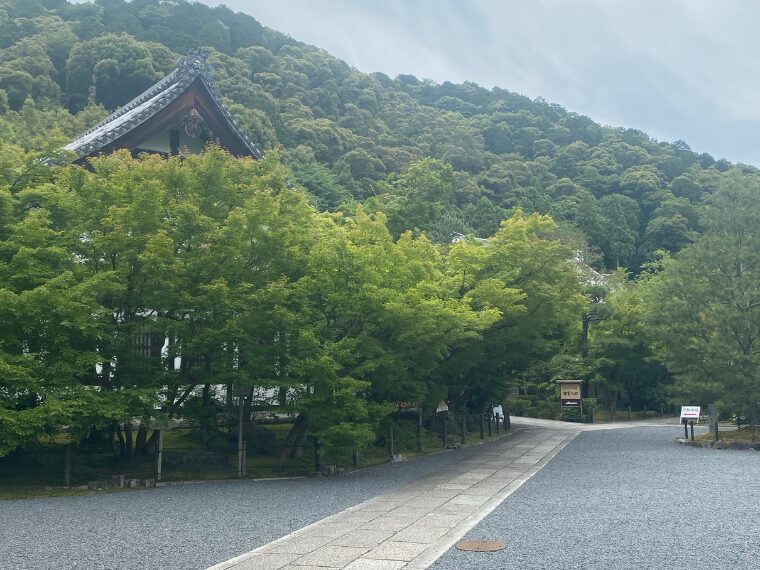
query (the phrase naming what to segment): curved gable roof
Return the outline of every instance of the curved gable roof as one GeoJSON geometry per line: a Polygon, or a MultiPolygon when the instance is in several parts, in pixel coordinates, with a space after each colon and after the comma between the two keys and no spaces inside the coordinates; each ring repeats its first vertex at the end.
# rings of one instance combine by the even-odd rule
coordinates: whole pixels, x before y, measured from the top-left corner
{"type": "Polygon", "coordinates": [[[243,131],[228,111],[213,80],[213,68],[206,62],[206,54],[203,50],[195,49],[179,60],[177,68],[168,75],[64,147],[64,150],[75,152],[80,158],[96,153],[147,121],[166,108],[182,94],[196,79],[200,79],[211,97],[219,112],[230,129],[239,139],[242,145],[253,158],[259,159],[263,156],[261,152],[243,131]]]}

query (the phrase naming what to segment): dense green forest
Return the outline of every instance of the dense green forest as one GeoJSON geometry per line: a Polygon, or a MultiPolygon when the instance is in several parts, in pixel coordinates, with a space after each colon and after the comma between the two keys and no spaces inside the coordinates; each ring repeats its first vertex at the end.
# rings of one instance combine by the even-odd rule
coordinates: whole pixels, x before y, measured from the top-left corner
{"type": "Polygon", "coordinates": [[[441,398],[473,415],[508,397],[514,412],[557,416],[555,378],[587,379],[590,405],[613,410],[620,402],[640,410],[663,408],[681,394],[722,403],[728,411],[752,412],[756,398],[754,297],[754,256],[728,285],[709,278],[709,260],[732,262],[731,252],[752,257],[741,237],[718,235],[734,223],[746,230],[760,218],[752,203],[758,170],[692,152],[685,142],[662,143],[637,130],[607,127],[540,98],[535,100],[501,89],[360,72],[325,52],[262,26],[251,16],[183,1],[107,0],[72,5],[63,0],[0,0],[0,415],[0,455],[63,425],[83,436],[93,426],[112,432],[130,418],[162,414],[206,418],[215,407],[214,386],[233,383],[289,388],[294,394],[289,404],[327,444],[351,447],[370,441],[395,401],[417,401],[429,411],[441,398]],[[181,55],[198,46],[207,48],[217,84],[235,118],[268,157],[259,163],[233,159],[217,149],[189,160],[132,159],[124,155],[96,159],[91,169],[46,166],[40,160],[172,70],[181,55]],[[148,329],[177,341],[157,361],[134,356],[134,339],[148,329]],[[738,317],[725,316],[711,291],[735,292],[738,317]],[[743,188],[746,217],[732,220],[727,202],[743,188]],[[733,325],[740,322],[748,333],[737,346],[733,325]],[[185,363],[180,371],[170,365],[179,354],[185,363]],[[723,350],[710,340],[725,335],[723,350]],[[452,234],[471,236],[452,245],[452,234]]]}
{"type": "Polygon", "coordinates": [[[369,201],[368,208],[387,211],[393,232],[415,227],[439,241],[447,241],[452,232],[489,236],[515,207],[550,214],[559,224],[580,229],[590,245],[590,260],[603,267],[636,269],[658,249],[679,250],[701,230],[694,210],[716,186],[719,174],[731,167],[727,161],[691,152],[685,142],[662,143],[637,130],[604,127],[548,101],[535,100],[501,89],[488,90],[473,84],[438,84],[403,75],[392,79],[380,73],[364,74],[320,50],[261,26],[254,18],[219,8],[181,2],[103,0],[92,4],[34,0],[27,2],[4,2],[0,18],[0,87],[5,93],[0,104],[6,112],[3,140],[13,140],[26,149],[40,148],[56,131],[66,138],[137,94],[175,67],[176,59],[195,46],[209,47],[218,85],[241,124],[263,150],[283,148],[282,159],[291,168],[294,179],[309,191],[318,209],[334,209],[353,201],[369,201]],[[453,173],[442,187],[418,189],[402,176],[410,164],[428,156],[452,166],[453,173]]]}

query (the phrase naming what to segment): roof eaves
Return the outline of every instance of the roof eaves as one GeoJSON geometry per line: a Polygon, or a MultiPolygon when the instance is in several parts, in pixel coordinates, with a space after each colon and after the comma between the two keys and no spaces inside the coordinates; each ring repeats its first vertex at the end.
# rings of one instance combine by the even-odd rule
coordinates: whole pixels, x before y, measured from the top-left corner
{"type": "Polygon", "coordinates": [[[229,126],[236,134],[253,157],[257,159],[262,158],[263,154],[249,138],[231,115],[223,101],[213,79],[213,69],[206,60],[207,54],[203,49],[194,49],[178,60],[177,67],[174,71],[97,124],[83,133],[76,139],[64,147],[82,157],[99,150],[146,121],[163,109],[179,96],[188,86],[200,76],[209,93],[229,126]],[[154,101],[126,121],[119,121],[120,118],[152,100],[154,101]],[[93,138],[89,136],[101,129],[102,133],[93,138]]]}
{"type": "Polygon", "coordinates": [[[235,132],[254,158],[258,160],[262,158],[263,154],[251,140],[232,116],[227,107],[224,103],[221,95],[216,86],[213,76],[213,69],[210,65],[206,64],[200,74],[202,80],[212,98],[231,129],[235,132]]]}

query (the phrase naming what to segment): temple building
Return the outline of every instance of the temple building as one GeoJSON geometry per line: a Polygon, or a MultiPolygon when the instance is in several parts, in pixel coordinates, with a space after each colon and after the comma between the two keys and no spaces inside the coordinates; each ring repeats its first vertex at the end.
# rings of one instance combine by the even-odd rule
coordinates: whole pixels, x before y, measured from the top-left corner
{"type": "Polygon", "coordinates": [[[84,163],[87,158],[121,149],[129,149],[135,157],[143,153],[152,153],[167,156],[200,153],[208,142],[215,142],[235,156],[259,159],[262,154],[234,120],[225,106],[213,80],[213,70],[206,60],[205,53],[200,50],[192,50],[178,61],[178,67],[167,76],[63,148],[77,154],[76,163],[84,163]]]}

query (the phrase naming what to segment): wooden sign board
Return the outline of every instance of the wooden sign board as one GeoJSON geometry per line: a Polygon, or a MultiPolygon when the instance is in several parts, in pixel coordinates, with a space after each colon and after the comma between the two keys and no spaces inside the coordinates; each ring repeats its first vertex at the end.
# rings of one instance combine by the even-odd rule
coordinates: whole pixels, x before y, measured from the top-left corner
{"type": "Polygon", "coordinates": [[[446,402],[444,401],[440,401],[436,409],[436,413],[444,412],[449,410],[449,408],[446,402]]]}
{"type": "Polygon", "coordinates": [[[560,390],[561,406],[566,407],[581,407],[581,387],[580,383],[566,383],[564,382],[560,384],[560,390]]]}

